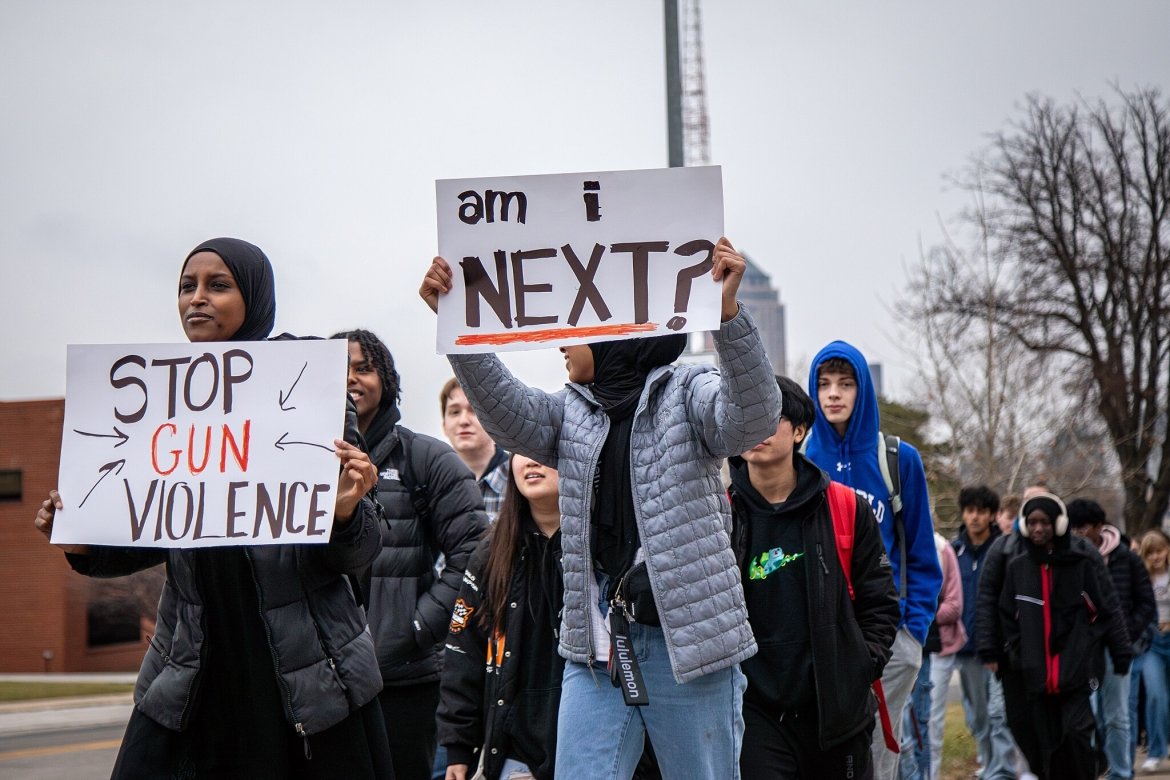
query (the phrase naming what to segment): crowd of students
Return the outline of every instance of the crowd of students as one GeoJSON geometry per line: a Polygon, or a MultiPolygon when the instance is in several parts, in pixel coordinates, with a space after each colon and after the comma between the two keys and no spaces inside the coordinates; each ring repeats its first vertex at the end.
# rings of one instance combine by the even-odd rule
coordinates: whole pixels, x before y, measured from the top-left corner
{"type": "MultiPolygon", "coordinates": [[[[1143,722],[1149,769],[1166,756],[1170,730],[1170,539],[1154,530],[1131,544],[1091,500],[1069,503],[1039,487],[1013,502],[980,485],[959,493],[963,527],[951,544],[934,532],[921,457],[913,446],[881,432],[877,398],[863,354],[845,342],[831,342],[814,360],[807,387],[773,376],[754,322],[735,297],[746,263],[725,238],[713,250],[712,276],[721,286],[721,325],[713,335],[720,368],[676,364],[686,337],[667,336],[562,347],[569,383],[555,394],[527,386],[491,354],[450,355],[455,377],[440,390],[441,424],[451,446],[401,425],[399,376],[388,346],[366,329],[335,333],[348,342],[347,428],[335,445],[342,472],[329,544],[177,550],[65,547],[70,566],[89,577],[117,576],[165,561],[167,578],[114,777],[518,778],[938,778],[947,690],[956,670],[983,777],[1129,777],[1143,722]]],[[[189,252],[180,272],[178,307],[190,341],[268,339],[275,324],[275,276],[264,252],[238,239],[214,239],[189,252]]],[[[450,288],[451,268],[435,257],[419,290],[431,309],[450,288]]],[[[34,521],[46,537],[66,499],[53,491],[34,521]]]]}

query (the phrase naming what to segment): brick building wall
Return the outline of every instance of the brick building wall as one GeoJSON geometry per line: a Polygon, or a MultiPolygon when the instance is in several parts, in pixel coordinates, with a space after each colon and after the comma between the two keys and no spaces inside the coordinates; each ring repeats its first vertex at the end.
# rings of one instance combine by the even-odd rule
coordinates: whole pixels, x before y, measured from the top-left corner
{"type": "Polygon", "coordinates": [[[148,625],[144,625],[137,641],[90,647],[87,615],[95,583],[71,570],[60,550],[50,545],[34,527],[33,520],[40,503],[57,483],[64,405],[63,399],[36,401],[0,402],[0,483],[5,489],[0,495],[0,609],[3,628],[0,632],[0,672],[77,672],[137,670],[145,649],[148,625]],[[20,496],[12,495],[18,482],[20,496]]]}

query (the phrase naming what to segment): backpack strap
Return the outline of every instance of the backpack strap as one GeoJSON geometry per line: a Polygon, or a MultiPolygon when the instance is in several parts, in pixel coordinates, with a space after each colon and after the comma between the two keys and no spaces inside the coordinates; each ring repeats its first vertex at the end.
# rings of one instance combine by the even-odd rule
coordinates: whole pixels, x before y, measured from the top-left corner
{"type": "Polygon", "coordinates": [[[903,505],[900,487],[900,437],[892,434],[883,434],[879,432],[879,452],[878,456],[879,466],[890,497],[890,504],[893,514],[895,540],[900,554],[899,577],[899,599],[905,601],[907,594],[907,570],[906,535],[903,516],[903,505]]]}
{"type": "Polygon", "coordinates": [[[852,557],[853,553],[856,506],[856,492],[844,484],[833,481],[826,492],[833,526],[837,553],[845,578],[851,602],[855,596],[851,578],[852,557]]]}
{"type": "Polygon", "coordinates": [[[401,451],[401,462],[398,469],[400,481],[408,493],[416,519],[431,550],[436,553],[442,552],[435,535],[429,501],[430,491],[427,483],[418,479],[411,450],[411,446],[414,436],[413,432],[399,426],[397,430],[401,451]]]}
{"type": "MultiPolygon", "coordinates": [[[[842,483],[831,482],[827,491],[827,496],[838,557],[843,571],[851,603],[856,598],[852,583],[851,574],[856,518],[857,497],[855,491],[842,483]]],[[[894,735],[893,726],[881,682],[878,678],[871,685],[875,697],[885,745],[891,752],[900,753],[900,746],[894,735]]]]}
{"type": "Polygon", "coordinates": [[[413,433],[403,428],[399,427],[397,432],[401,446],[402,460],[399,477],[409,494],[413,509],[417,518],[429,526],[431,518],[428,497],[428,488],[425,482],[420,483],[414,470],[414,463],[411,454],[411,443],[413,439],[413,433]]]}
{"type": "Polygon", "coordinates": [[[891,507],[897,517],[902,511],[902,504],[900,480],[900,465],[899,461],[901,438],[892,434],[883,434],[878,432],[879,468],[889,493],[891,507]]]}

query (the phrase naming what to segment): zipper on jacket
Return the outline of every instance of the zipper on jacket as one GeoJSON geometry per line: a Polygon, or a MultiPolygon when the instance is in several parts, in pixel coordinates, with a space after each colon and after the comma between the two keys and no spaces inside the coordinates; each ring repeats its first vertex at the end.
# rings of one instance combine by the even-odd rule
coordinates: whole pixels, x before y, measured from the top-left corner
{"type": "Polygon", "coordinates": [[[817,558],[824,575],[828,575],[830,573],[823,556],[823,551],[822,544],[818,542],[816,545],[817,558]]]}
{"type": "MultiPolygon", "coordinates": [[[[585,584],[584,594],[586,602],[584,613],[584,626],[586,635],[587,655],[587,663],[596,688],[600,687],[594,673],[593,664],[596,658],[592,627],[592,610],[596,606],[589,602],[589,584],[590,577],[596,585],[596,576],[593,570],[592,554],[589,543],[590,532],[596,474],[588,482],[588,487],[584,492],[585,501],[583,506],[582,517],[583,524],[582,541],[585,584]]],[[[592,472],[596,472],[601,450],[608,435],[610,426],[608,416],[604,416],[605,434],[600,440],[590,458],[592,472]]]]}
{"type": "MultiPolygon", "coordinates": [[[[198,678],[204,669],[207,638],[206,613],[206,605],[201,602],[200,619],[200,626],[204,639],[200,644],[199,655],[199,665],[198,670],[192,677],[186,691],[183,706],[180,717],[180,731],[186,728],[192,693],[198,678]]],[[[196,581],[194,569],[195,563],[193,559],[191,563],[192,573],[192,582],[196,581]]],[[[163,654],[164,664],[169,663],[170,657],[169,652],[163,654]]],[[[172,632],[172,648],[174,637],[172,632]]]]}
{"type": "Polygon", "coordinates": [[[312,754],[307,734],[303,726],[303,724],[298,722],[295,726],[296,733],[303,739],[303,749],[306,760],[312,760],[312,754]]]}
{"type": "Polygon", "coordinates": [[[307,735],[301,722],[296,722],[293,710],[291,692],[280,671],[279,659],[272,640],[271,629],[264,615],[264,606],[263,595],[259,583],[256,578],[254,566],[250,552],[247,547],[243,547],[244,555],[249,565],[257,594],[259,619],[264,627],[266,640],[273,661],[276,678],[285,696],[286,717],[298,734],[304,738],[304,744],[306,759],[311,758],[311,752],[308,745],[307,735]]]}
{"type": "Polygon", "coordinates": [[[304,596],[306,608],[311,618],[318,641],[319,646],[332,672],[334,679],[343,691],[349,690],[337,670],[334,660],[321,632],[320,624],[308,593],[302,590],[304,596]]]}

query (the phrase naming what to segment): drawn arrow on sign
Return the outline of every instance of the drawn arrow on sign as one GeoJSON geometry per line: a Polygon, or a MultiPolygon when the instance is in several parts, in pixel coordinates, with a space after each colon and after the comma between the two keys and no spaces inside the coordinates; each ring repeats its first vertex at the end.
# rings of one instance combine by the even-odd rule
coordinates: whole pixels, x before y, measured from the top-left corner
{"type": "Polygon", "coordinates": [[[300,445],[316,447],[326,450],[330,452],[336,452],[333,448],[323,445],[310,442],[294,441],[286,441],[285,437],[289,435],[286,431],[275,444],[277,448],[283,451],[288,445],[300,445]]]}
{"type": "Polygon", "coordinates": [[[297,407],[293,406],[286,407],[285,404],[289,399],[293,391],[307,367],[307,361],[306,361],[296,379],[288,390],[287,394],[282,391],[279,394],[279,400],[281,411],[288,411],[293,410],[297,407]]]}
{"type": "Polygon", "coordinates": [[[96,433],[81,431],[73,428],[75,433],[85,436],[103,438],[116,438],[121,440],[113,448],[121,447],[129,439],[128,435],[121,431],[115,426],[112,434],[96,433]]]}
{"type": "Polygon", "coordinates": [[[112,471],[116,469],[115,473],[120,473],[125,463],[125,459],[121,459],[116,461],[108,463],[100,467],[99,470],[102,474],[80,503],[79,508],[83,506],[86,501],[100,483],[112,471]]]}

